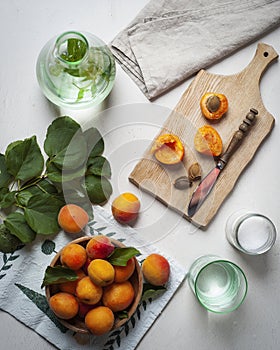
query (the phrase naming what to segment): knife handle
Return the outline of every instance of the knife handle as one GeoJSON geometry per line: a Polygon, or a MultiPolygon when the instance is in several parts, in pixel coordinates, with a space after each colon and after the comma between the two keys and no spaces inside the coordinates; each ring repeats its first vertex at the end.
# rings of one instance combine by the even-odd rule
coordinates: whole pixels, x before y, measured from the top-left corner
{"type": "Polygon", "coordinates": [[[233,153],[234,153],[241,143],[243,139],[247,134],[247,132],[251,127],[253,124],[255,120],[255,118],[258,113],[257,109],[251,108],[249,113],[246,116],[239,128],[234,134],[226,150],[220,158],[219,160],[226,164],[233,153]]]}

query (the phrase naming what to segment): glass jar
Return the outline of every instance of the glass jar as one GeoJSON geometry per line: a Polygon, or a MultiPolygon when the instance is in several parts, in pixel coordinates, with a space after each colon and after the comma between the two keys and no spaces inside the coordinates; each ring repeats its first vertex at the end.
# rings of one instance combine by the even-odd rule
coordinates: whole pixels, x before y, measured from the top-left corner
{"type": "Polygon", "coordinates": [[[109,95],[114,83],[116,70],[114,58],[106,44],[100,39],[89,33],[82,33],[74,31],[68,31],[57,37],[53,38],[44,46],[39,55],[36,68],[37,78],[40,86],[45,96],[53,103],[61,107],[76,109],[81,109],[95,106],[103,101],[109,95]]]}

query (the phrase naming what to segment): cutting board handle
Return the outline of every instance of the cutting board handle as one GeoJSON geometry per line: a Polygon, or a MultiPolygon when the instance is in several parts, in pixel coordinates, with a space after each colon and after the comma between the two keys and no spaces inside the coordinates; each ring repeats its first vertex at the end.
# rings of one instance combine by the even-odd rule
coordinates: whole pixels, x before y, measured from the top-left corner
{"type": "Polygon", "coordinates": [[[259,43],[255,54],[252,60],[249,64],[242,72],[242,74],[247,73],[245,74],[252,75],[252,79],[257,79],[258,84],[260,80],[262,75],[269,64],[274,60],[278,58],[278,54],[273,47],[264,43],[259,43]]]}

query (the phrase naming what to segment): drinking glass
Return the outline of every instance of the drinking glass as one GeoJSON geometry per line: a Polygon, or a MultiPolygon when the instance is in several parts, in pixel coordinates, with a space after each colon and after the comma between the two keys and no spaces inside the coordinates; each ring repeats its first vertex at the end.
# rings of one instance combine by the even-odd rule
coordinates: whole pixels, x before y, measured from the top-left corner
{"type": "Polygon", "coordinates": [[[276,229],[272,221],[267,217],[261,214],[244,210],[240,210],[232,214],[227,220],[225,230],[227,239],[231,245],[240,251],[247,254],[252,255],[257,255],[262,254],[266,252],[271,249],[275,242],[277,233],[276,234],[276,229]]]}
{"type": "Polygon", "coordinates": [[[201,305],[209,311],[222,314],[228,313],[238,308],[242,303],[247,293],[248,285],[246,277],[243,271],[234,263],[214,255],[205,255],[195,260],[191,266],[188,276],[189,283],[191,288],[201,305]]]}

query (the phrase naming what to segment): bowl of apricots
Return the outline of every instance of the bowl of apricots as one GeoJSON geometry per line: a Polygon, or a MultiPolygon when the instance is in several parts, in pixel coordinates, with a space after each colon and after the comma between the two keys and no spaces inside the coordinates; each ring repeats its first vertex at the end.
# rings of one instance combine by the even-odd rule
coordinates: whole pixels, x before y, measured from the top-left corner
{"type": "Polygon", "coordinates": [[[79,333],[90,333],[97,336],[105,334],[120,327],[129,320],[136,310],[142,296],[143,280],[141,268],[135,256],[139,253],[134,247],[127,247],[120,242],[104,235],[87,236],[76,239],[64,246],[56,255],[46,269],[43,284],[48,302],[51,309],[62,324],[69,329],[79,333]]]}

